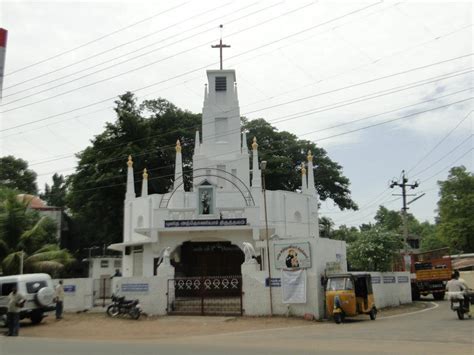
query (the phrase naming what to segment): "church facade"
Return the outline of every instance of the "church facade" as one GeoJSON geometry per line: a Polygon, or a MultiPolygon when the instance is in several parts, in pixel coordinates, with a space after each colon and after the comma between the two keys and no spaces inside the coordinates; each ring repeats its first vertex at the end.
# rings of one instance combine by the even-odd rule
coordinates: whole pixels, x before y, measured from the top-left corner
{"type": "MultiPolygon", "coordinates": [[[[124,219],[123,242],[109,247],[123,253],[123,263],[122,272],[124,277],[152,277],[160,274],[159,264],[166,250],[173,271],[167,271],[169,277],[187,277],[239,275],[244,278],[243,287],[246,295],[251,295],[253,287],[271,287],[272,279],[279,279],[286,270],[304,270],[307,300],[296,313],[304,313],[309,309],[314,315],[323,312],[322,297],[323,291],[320,279],[329,263],[338,263],[341,272],[346,270],[346,247],[344,242],[330,240],[319,237],[318,222],[318,195],[315,188],[313,170],[313,156],[308,152],[306,162],[301,169],[302,191],[264,191],[264,179],[272,179],[271,175],[261,174],[265,164],[258,160],[258,137],[253,137],[253,143],[248,148],[246,133],[241,133],[241,123],[235,70],[207,70],[208,83],[205,88],[202,118],[202,137],[196,132],[193,160],[192,188],[187,192],[184,182],[181,146],[177,141],[174,183],[172,190],[164,194],[148,194],[146,168],[143,173],[141,194],[137,196],[134,186],[134,168],[131,156],[128,162],[127,188],[124,204],[124,219]],[[244,244],[248,248],[244,256],[244,244]]],[[[269,306],[263,298],[245,306],[246,314],[259,314],[269,306]]],[[[274,296],[274,309],[278,310],[280,296],[274,296]]],[[[286,312],[286,308],[282,305],[280,312],[286,312]]]]}

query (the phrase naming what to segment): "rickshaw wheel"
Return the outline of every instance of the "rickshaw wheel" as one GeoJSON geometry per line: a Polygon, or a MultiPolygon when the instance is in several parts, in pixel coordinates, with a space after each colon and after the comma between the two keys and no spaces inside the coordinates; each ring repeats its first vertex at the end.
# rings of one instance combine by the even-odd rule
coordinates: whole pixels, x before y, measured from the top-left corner
{"type": "Polygon", "coordinates": [[[342,314],[340,313],[336,313],[338,314],[334,314],[334,320],[336,324],[338,324],[342,323],[343,319],[342,314]]]}
{"type": "Polygon", "coordinates": [[[376,316],[377,312],[375,308],[372,308],[369,314],[371,320],[375,320],[376,318],[376,316]]]}

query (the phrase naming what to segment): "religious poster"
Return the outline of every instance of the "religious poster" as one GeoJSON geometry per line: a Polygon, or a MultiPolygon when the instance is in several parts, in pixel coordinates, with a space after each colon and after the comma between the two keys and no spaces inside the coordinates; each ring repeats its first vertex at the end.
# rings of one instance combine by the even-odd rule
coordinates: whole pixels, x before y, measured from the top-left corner
{"type": "Polygon", "coordinates": [[[214,201],[213,197],[214,197],[213,189],[210,185],[205,187],[199,187],[198,192],[198,196],[199,214],[204,215],[210,215],[214,213],[214,201]]]}
{"type": "Polygon", "coordinates": [[[309,242],[303,242],[301,243],[277,243],[274,245],[275,259],[275,267],[278,269],[290,269],[311,268],[311,261],[310,246],[309,242]]]}
{"type": "Polygon", "coordinates": [[[306,271],[302,269],[297,270],[282,270],[281,284],[282,290],[282,302],[286,304],[306,303],[306,271]]]}

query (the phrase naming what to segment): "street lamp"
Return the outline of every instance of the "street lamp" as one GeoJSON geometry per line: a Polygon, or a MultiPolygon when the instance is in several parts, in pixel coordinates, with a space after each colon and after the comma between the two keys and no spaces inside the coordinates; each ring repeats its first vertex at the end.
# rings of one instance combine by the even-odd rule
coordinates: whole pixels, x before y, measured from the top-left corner
{"type": "Polygon", "coordinates": [[[260,163],[260,167],[262,174],[262,187],[264,202],[265,225],[266,237],[267,260],[268,274],[269,289],[270,305],[270,315],[273,316],[272,294],[271,273],[270,257],[269,242],[269,232],[268,225],[267,208],[266,197],[265,178],[265,174],[267,163],[265,160],[260,163]]]}

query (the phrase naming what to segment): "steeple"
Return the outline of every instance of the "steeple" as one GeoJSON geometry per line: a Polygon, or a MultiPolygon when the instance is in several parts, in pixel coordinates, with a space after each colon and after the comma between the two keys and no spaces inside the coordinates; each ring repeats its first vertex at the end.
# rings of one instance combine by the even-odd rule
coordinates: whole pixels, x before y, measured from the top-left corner
{"type": "Polygon", "coordinates": [[[127,164],[128,168],[127,173],[127,181],[126,194],[125,199],[128,200],[136,198],[134,182],[134,176],[133,163],[131,155],[129,155],[127,164]]]}
{"type": "Polygon", "coordinates": [[[148,196],[148,175],[146,167],[143,172],[142,188],[141,197],[145,197],[148,196]]]}
{"type": "Polygon", "coordinates": [[[252,187],[260,187],[261,185],[261,173],[259,168],[258,153],[258,145],[256,137],[253,138],[252,149],[252,156],[253,154],[252,161],[252,187]]]}
{"type": "Polygon", "coordinates": [[[179,139],[178,139],[176,143],[176,148],[175,146],[176,154],[175,166],[174,183],[173,188],[178,190],[179,191],[184,191],[184,186],[182,177],[183,173],[182,168],[182,160],[181,145],[179,139]]]}
{"type": "Polygon", "coordinates": [[[303,161],[301,164],[301,168],[302,186],[302,193],[307,193],[308,188],[306,172],[305,164],[303,161]]]}
{"type": "Polygon", "coordinates": [[[313,160],[313,156],[310,149],[308,151],[307,159],[308,163],[308,193],[314,196],[316,196],[316,192],[314,180],[313,160]]]}

